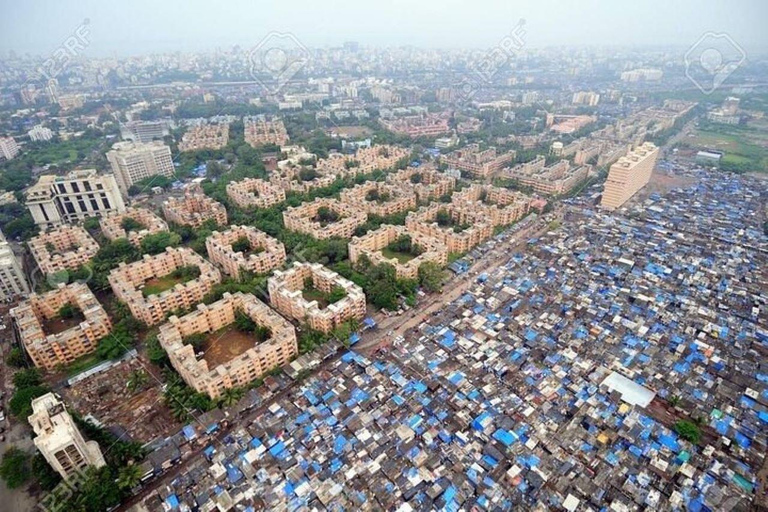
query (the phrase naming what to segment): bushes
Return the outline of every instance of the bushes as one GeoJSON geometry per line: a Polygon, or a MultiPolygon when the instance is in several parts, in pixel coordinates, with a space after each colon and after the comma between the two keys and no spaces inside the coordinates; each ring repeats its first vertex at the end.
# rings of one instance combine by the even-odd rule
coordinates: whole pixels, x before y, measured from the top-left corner
{"type": "Polygon", "coordinates": [[[674,430],[679,436],[688,441],[695,444],[698,444],[701,438],[701,432],[699,427],[693,422],[685,420],[679,420],[674,425],[674,430]]]}
{"type": "Polygon", "coordinates": [[[49,392],[50,390],[46,385],[34,385],[29,387],[17,388],[9,402],[9,409],[12,414],[18,418],[24,420],[32,414],[31,401],[49,392]]]}
{"type": "Polygon", "coordinates": [[[0,476],[5,482],[9,489],[15,489],[25,484],[29,479],[31,475],[30,466],[29,455],[14,446],[9,448],[4,454],[0,466],[0,476]]]}
{"type": "Polygon", "coordinates": [[[164,231],[148,235],[142,239],[140,244],[142,251],[148,254],[158,254],[164,251],[168,247],[176,247],[181,243],[182,237],[178,234],[173,232],[164,231]]]}

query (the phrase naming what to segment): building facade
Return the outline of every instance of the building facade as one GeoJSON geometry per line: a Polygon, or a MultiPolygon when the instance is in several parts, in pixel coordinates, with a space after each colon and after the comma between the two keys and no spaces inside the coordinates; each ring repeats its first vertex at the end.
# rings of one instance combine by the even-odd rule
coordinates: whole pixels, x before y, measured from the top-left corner
{"type": "Polygon", "coordinates": [[[613,210],[620,207],[643,187],[647,184],[651,177],[660,149],[650,142],[646,142],[619,160],[611,166],[605,184],[601,202],[602,207],[609,210],[613,210]]]}
{"type": "Polygon", "coordinates": [[[108,240],[113,241],[122,238],[127,238],[134,246],[140,246],[141,242],[146,236],[169,230],[167,223],[148,209],[131,207],[120,213],[114,213],[106,215],[100,219],[100,226],[102,233],[108,240]],[[126,229],[128,218],[139,225],[136,229],[126,229]]]}
{"type": "Polygon", "coordinates": [[[167,221],[177,224],[191,226],[196,228],[202,226],[207,220],[212,220],[219,226],[227,226],[227,213],[225,207],[220,203],[202,194],[185,194],[182,198],[172,197],[165,201],[163,205],[163,214],[167,221]]]}
{"type": "Polygon", "coordinates": [[[0,137],[0,157],[1,157],[7,160],[11,160],[17,156],[20,150],[18,145],[13,137],[0,137]]]}
{"type": "Polygon", "coordinates": [[[144,143],[125,142],[117,142],[106,155],[116,179],[119,189],[127,197],[129,188],[136,183],[152,176],[158,176],[170,177],[174,175],[174,167],[170,147],[159,141],[144,143]]]}
{"type": "Polygon", "coordinates": [[[31,239],[28,244],[31,253],[41,271],[46,275],[65,270],[75,270],[88,263],[95,256],[99,249],[99,245],[84,228],[77,226],[63,226],[45,232],[31,239]]]}
{"type": "Polygon", "coordinates": [[[7,241],[1,231],[0,234],[0,300],[7,300],[22,296],[27,296],[30,291],[21,263],[14,253],[11,245],[7,241]]]}
{"type": "Polygon", "coordinates": [[[387,182],[367,181],[367,182],[342,190],[340,196],[341,201],[354,207],[365,211],[369,214],[387,216],[406,211],[416,207],[416,196],[414,192],[404,187],[400,187],[387,182]]]}
{"type": "Polygon", "coordinates": [[[539,155],[532,161],[519,164],[511,169],[505,169],[502,173],[502,177],[516,181],[522,186],[531,188],[534,192],[545,195],[559,195],[568,193],[579,184],[588,178],[592,166],[586,165],[573,166],[568,160],[561,160],[547,167],[545,156],[539,155]]]}
{"type": "Polygon", "coordinates": [[[466,206],[455,204],[434,204],[420,208],[417,212],[410,212],[406,219],[406,227],[409,231],[419,233],[437,239],[447,247],[449,253],[463,254],[493,235],[493,225],[479,213],[466,206]],[[441,210],[450,218],[451,225],[441,226],[438,221],[441,210]]]}
{"type": "Polygon", "coordinates": [[[222,232],[214,231],[206,240],[206,248],[210,260],[221,268],[225,274],[239,279],[243,270],[258,274],[264,274],[283,265],[286,259],[286,253],[284,245],[277,240],[251,226],[241,226],[233,225],[227,230],[222,232]],[[233,248],[233,244],[242,239],[247,240],[250,246],[246,251],[237,251],[233,248]]]}
{"type": "Polygon", "coordinates": [[[512,190],[488,185],[474,184],[452,195],[453,203],[467,208],[478,213],[495,227],[512,224],[529,213],[531,206],[531,197],[512,190]]]}
{"type": "Polygon", "coordinates": [[[226,187],[226,191],[229,198],[238,206],[242,208],[267,208],[285,200],[285,190],[281,187],[264,180],[251,178],[247,178],[241,181],[228,183],[226,187]]]}
{"type": "Polygon", "coordinates": [[[445,174],[438,171],[432,167],[420,166],[422,167],[409,167],[387,176],[387,181],[414,192],[418,201],[427,201],[439,199],[443,196],[451,194],[456,185],[456,178],[445,174]]]}
{"type": "Polygon", "coordinates": [[[344,238],[351,238],[356,228],[366,222],[367,216],[365,211],[334,199],[324,198],[318,198],[313,201],[294,207],[287,208],[283,213],[284,226],[290,230],[307,234],[319,240],[335,237],[344,238]],[[320,219],[319,214],[324,208],[337,218],[333,221],[320,219]]]}

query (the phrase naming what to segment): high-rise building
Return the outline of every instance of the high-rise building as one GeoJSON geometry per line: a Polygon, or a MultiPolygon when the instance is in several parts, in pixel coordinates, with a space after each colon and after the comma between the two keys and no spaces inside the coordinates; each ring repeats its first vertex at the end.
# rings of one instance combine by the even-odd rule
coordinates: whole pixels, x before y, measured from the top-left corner
{"type": "Polygon", "coordinates": [[[19,147],[13,137],[0,137],[0,157],[10,160],[14,158],[19,152],[19,147]]]}
{"type": "Polygon", "coordinates": [[[95,169],[71,171],[67,176],[44,175],[39,178],[38,182],[26,191],[26,204],[37,225],[44,227],[54,226],[116,211],[121,213],[126,209],[114,175],[110,174],[99,175],[95,169]]]}
{"type": "Polygon", "coordinates": [[[621,158],[611,166],[605,185],[601,201],[601,207],[611,210],[618,208],[628,200],[650,180],[660,149],[652,143],[646,142],[625,156],[621,158]]]}
{"type": "Polygon", "coordinates": [[[14,253],[11,246],[0,231],[0,300],[5,300],[19,296],[26,296],[30,290],[21,265],[14,253]]]}
{"type": "Polygon", "coordinates": [[[45,88],[48,99],[50,103],[54,104],[58,103],[59,99],[59,83],[57,79],[53,78],[48,81],[45,88]]]}
{"type": "Polygon", "coordinates": [[[149,177],[158,175],[168,177],[172,176],[174,172],[174,167],[170,149],[167,145],[159,141],[145,143],[122,142],[114,144],[111,151],[106,154],[117,180],[118,187],[124,195],[128,196],[128,189],[135,183],[149,177]]]}
{"type": "Polygon", "coordinates": [[[64,403],[54,393],[48,393],[32,400],[31,404],[33,413],[27,418],[36,435],[34,443],[51,467],[55,470],[67,481],[89,466],[100,467],[105,466],[105,461],[97,442],[85,440],[65,407],[64,403]]]}
{"type": "Polygon", "coordinates": [[[147,143],[156,140],[161,140],[170,133],[169,124],[166,120],[159,120],[157,121],[130,121],[126,123],[121,123],[120,130],[123,140],[142,143],[147,143]]]}
{"type": "Polygon", "coordinates": [[[27,133],[32,141],[50,141],[53,137],[53,131],[48,128],[41,125],[36,125],[27,133]]]}

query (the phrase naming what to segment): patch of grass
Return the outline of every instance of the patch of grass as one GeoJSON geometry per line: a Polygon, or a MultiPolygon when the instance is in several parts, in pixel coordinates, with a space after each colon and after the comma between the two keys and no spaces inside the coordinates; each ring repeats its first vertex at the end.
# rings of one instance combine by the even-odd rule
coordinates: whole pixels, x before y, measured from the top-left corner
{"type": "Polygon", "coordinates": [[[169,274],[165,276],[150,279],[145,284],[142,291],[144,297],[161,293],[172,288],[177,284],[184,283],[197,278],[200,274],[199,268],[195,267],[180,267],[169,274]]]}

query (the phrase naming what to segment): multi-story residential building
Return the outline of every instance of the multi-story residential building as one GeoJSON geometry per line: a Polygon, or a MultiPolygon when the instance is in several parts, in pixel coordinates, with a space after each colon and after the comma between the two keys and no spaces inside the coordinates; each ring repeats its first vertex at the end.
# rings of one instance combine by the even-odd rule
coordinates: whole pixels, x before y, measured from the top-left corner
{"type": "Polygon", "coordinates": [[[226,146],[229,140],[229,123],[208,123],[191,127],[182,137],[182,139],[179,143],[179,151],[184,152],[188,151],[209,150],[217,150],[226,146]]]}
{"type": "Polygon", "coordinates": [[[116,143],[106,155],[117,180],[120,191],[127,196],[131,186],[140,181],[152,176],[158,176],[170,177],[174,175],[174,166],[170,148],[161,141],[157,141],[146,143],[137,143],[125,141],[116,143]]]}
{"type": "Polygon", "coordinates": [[[375,170],[388,170],[394,168],[398,162],[409,155],[408,151],[396,146],[379,145],[375,146],[358,148],[353,156],[339,153],[331,154],[328,158],[317,161],[316,170],[324,175],[333,175],[337,177],[354,176],[360,174],[367,174],[375,170]]]}
{"type": "Polygon", "coordinates": [[[267,282],[271,305],[279,312],[288,317],[307,324],[313,329],[328,333],[350,319],[362,319],[365,315],[366,307],[365,296],[361,287],[319,264],[295,262],[292,268],[285,271],[276,270],[267,282]],[[328,296],[336,288],[342,288],[346,295],[336,302],[328,304],[320,302],[316,295],[328,296]],[[304,294],[306,285],[311,283],[314,294],[307,299],[304,294]]]}
{"type": "Polygon", "coordinates": [[[38,124],[28,131],[28,135],[32,141],[38,142],[41,141],[51,141],[54,135],[53,131],[46,127],[42,125],[38,124]]]}
{"type": "Polygon", "coordinates": [[[572,97],[572,104],[576,105],[595,106],[599,103],[600,94],[594,92],[588,91],[579,91],[574,93],[572,97]]]}
{"type": "Polygon", "coordinates": [[[226,187],[226,191],[229,198],[238,206],[242,208],[267,208],[285,200],[285,190],[281,187],[264,180],[251,178],[247,178],[241,181],[228,183],[226,187]]]}
{"type": "Polygon", "coordinates": [[[120,213],[108,214],[100,219],[100,225],[102,233],[108,240],[116,240],[120,238],[127,238],[134,246],[140,246],[141,242],[146,236],[164,231],[168,231],[168,227],[167,223],[148,209],[131,207],[120,213]]]}
{"type": "Polygon", "coordinates": [[[374,266],[384,263],[392,265],[395,269],[398,278],[414,279],[418,277],[418,269],[424,262],[433,262],[444,267],[447,262],[448,250],[446,246],[436,238],[430,237],[416,231],[410,231],[405,226],[383,225],[378,229],[371,231],[360,237],[354,237],[349,244],[349,252],[351,263],[356,264],[364,254],[374,266]],[[412,245],[418,247],[418,255],[414,254],[406,255],[400,253],[394,254],[387,251],[388,246],[405,236],[409,237],[412,245]]]}
{"type": "Polygon", "coordinates": [[[0,156],[7,160],[11,160],[17,156],[20,150],[18,145],[13,137],[0,137],[0,156]]]}
{"type": "Polygon", "coordinates": [[[85,100],[83,96],[78,94],[72,94],[70,95],[65,95],[59,96],[58,101],[61,110],[66,111],[77,109],[83,107],[85,100]]]}
{"type": "Polygon", "coordinates": [[[423,114],[425,115],[409,116],[392,119],[380,119],[380,124],[386,129],[395,133],[406,135],[412,138],[425,137],[435,137],[446,134],[450,132],[449,115],[443,114],[423,114]]]}
{"type": "Polygon", "coordinates": [[[432,167],[422,166],[420,167],[409,167],[387,176],[387,181],[409,190],[416,194],[417,200],[422,202],[437,199],[450,194],[455,187],[456,182],[456,178],[440,172],[432,167]]]}
{"type": "Polygon", "coordinates": [[[620,207],[637,192],[649,182],[659,153],[659,148],[652,143],[646,142],[619,160],[611,166],[606,180],[601,202],[602,207],[609,210],[613,210],[620,207]]]}
{"type": "Polygon", "coordinates": [[[452,202],[457,205],[464,206],[478,213],[495,227],[509,225],[526,216],[530,212],[532,198],[518,192],[494,186],[474,184],[452,195],[452,202]]]}
{"type": "Polygon", "coordinates": [[[234,294],[225,293],[221,299],[209,305],[200,304],[195,311],[180,318],[173,316],[160,329],[158,340],[167,353],[171,363],[186,383],[196,391],[217,399],[227,388],[244,387],[274,368],[288,364],[298,351],[295,329],[289,322],[254,296],[239,292],[234,294]],[[213,347],[203,347],[202,351],[185,342],[185,338],[197,334],[215,336],[217,343],[231,343],[226,351],[218,351],[213,347]],[[252,333],[237,332],[234,325],[237,314],[244,314],[258,326],[267,330],[268,334],[264,340],[260,340],[252,333]],[[253,338],[251,343],[240,342],[236,344],[227,337],[234,330],[238,337],[249,336],[253,338]]]}
{"type": "Polygon", "coordinates": [[[562,160],[550,166],[546,166],[545,156],[539,155],[532,161],[519,164],[512,168],[504,170],[500,175],[504,178],[515,180],[522,186],[529,187],[536,193],[547,195],[559,195],[567,193],[587,178],[591,169],[591,165],[572,166],[568,160],[562,160]]]}
{"type": "Polygon", "coordinates": [[[341,201],[370,214],[382,216],[387,216],[406,211],[416,207],[416,195],[412,190],[386,182],[369,181],[341,191],[340,197],[341,201]]]}
{"type": "Polygon", "coordinates": [[[334,199],[324,198],[318,198],[313,201],[294,207],[290,207],[283,211],[283,218],[285,227],[290,230],[307,234],[319,240],[335,237],[350,238],[353,234],[356,228],[366,222],[368,213],[358,208],[334,199]]]}
{"type": "Polygon", "coordinates": [[[282,119],[275,119],[269,120],[264,116],[244,117],[244,134],[245,142],[254,147],[272,144],[282,147],[288,144],[290,140],[289,136],[282,119]]]}
{"type": "Polygon", "coordinates": [[[31,403],[32,413],[28,420],[35,434],[34,444],[51,467],[65,480],[73,480],[80,477],[88,466],[99,468],[107,465],[97,441],[86,441],[66,409],[64,404],[54,393],[48,393],[37,398],[33,399],[31,403]]]}
{"type": "Polygon", "coordinates": [[[165,252],[152,256],[145,254],[142,260],[128,264],[122,263],[110,272],[108,280],[116,297],[126,304],[135,318],[151,326],[162,322],[170,312],[183,311],[196,306],[213,287],[221,281],[221,273],[216,267],[188,248],[176,248],[168,247],[165,252]],[[199,276],[183,282],[184,277],[174,275],[175,271],[187,270],[191,267],[199,268],[199,276]],[[152,287],[151,292],[146,290],[147,284],[152,287]]]}
{"type": "Polygon", "coordinates": [[[447,247],[449,253],[464,253],[493,235],[493,225],[479,213],[466,206],[450,203],[452,204],[433,204],[421,208],[415,212],[410,212],[406,219],[406,228],[411,232],[416,232],[437,239],[447,247]],[[441,225],[441,218],[445,222],[441,225]]]}
{"type": "Polygon", "coordinates": [[[7,241],[1,231],[0,234],[0,300],[6,300],[21,296],[29,295],[30,289],[23,271],[22,265],[14,253],[12,247],[7,241]]]}
{"type": "Polygon", "coordinates": [[[206,248],[210,260],[221,268],[225,274],[239,279],[243,270],[258,274],[264,274],[283,265],[286,259],[286,253],[284,245],[277,240],[251,226],[241,226],[233,225],[227,230],[222,232],[214,231],[206,240],[206,248]],[[240,247],[239,243],[247,241],[246,247],[240,247]]]}
{"type": "Polygon", "coordinates": [[[163,203],[163,214],[167,221],[177,224],[191,226],[196,228],[202,226],[207,220],[212,220],[219,226],[227,226],[227,213],[225,207],[220,203],[202,194],[196,193],[189,193],[180,198],[172,197],[167,200],[163,203]]]}
{"type": "Polygon", "coordinates": [[[592,123],[596,122],[597,118],[595,116],[577,115],[572,116],[568,115],[569,116],[554,116],[559,121],[550,127],[550,130],[566,135],[571,134],[592,123]]]}
{"type": "Polygon", "coordinates": [[[114,212],[122,212],[126,209],[115,176],[111,174],[99,175],[96,170],[75,170],[64,176],[44,175],[39,178],[38,182],[26,191],[26,204],[36,224],[42,228],[80,221],[86,218],[99,216],[114,212]]]}
{"type": "Polygon", "coordinates": [[[57,289],[40,295],[32,293],[27,300],[11,310],[16,335],[29,355],[35,366],[51,371],[60,365],[67,365],[81,357],[96,350],[99,341],[110,333],[112,325],[106,312],[94,295],[84,283],[75,283],[67,285],[61,284],[57,289]],[[66,304],[78,310],[73,318],[62,318],[60,312],[66,304]]]}
{"type": "Polygon", "coordinates": [[[516,151],[511,151],[498,155],[495,147],[490,147],[481,151],[479,144],[471,144],[440,158],[441,161],[449,166],[471,174],[475,178],[484,179],[495,174],[513,161],[516,155],[516,151]]]}
{"type": "Polygon", "coordinates": [[[66,225],[43,233],[31,239],[28,244],[31,253],[41,271],[46,275],[65,270],[75,270],[88,263],[95,256],[99,249],[99,245],[86,230],[79,226],[72,226],[66,225]]]}
{"type": "Polygon", "coordinates": [[[594,143],[579,149],[575,152],[574,159],[574,164],[579,165],[585,165],[591,160],[595,159],[599,155],[601,151],[602,145],[598,143],[594,143]]]}
{"type": "Polygon", "coordinates": [[[120,130],[122,139],[128,141],[142,143],[148,143],[157,140],[162,140],[170,134],[170,126],[168,120],[159,120],[155,121],[130,121],[125,123],[121,123],[120,130]]]}

